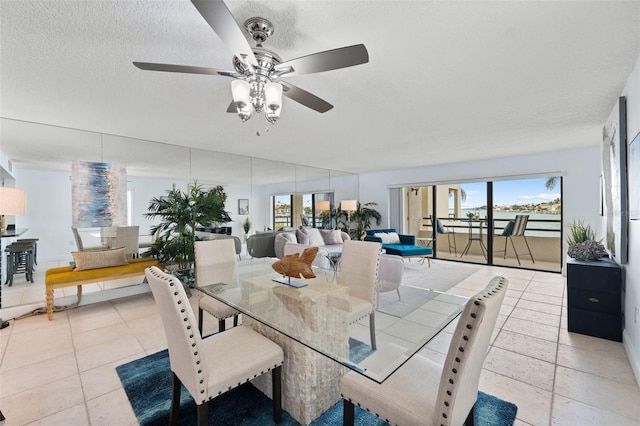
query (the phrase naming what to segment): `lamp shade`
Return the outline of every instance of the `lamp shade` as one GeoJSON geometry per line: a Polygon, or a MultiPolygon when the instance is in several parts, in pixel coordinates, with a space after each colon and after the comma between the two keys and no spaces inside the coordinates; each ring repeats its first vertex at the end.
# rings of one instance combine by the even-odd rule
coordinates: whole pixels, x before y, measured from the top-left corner
{"type": "Polygon", "coordinates": [[[26,194],[24,190],[6,187],[0,187],[0,215],[21,215],[26,213],[26,194]]]}
{"type": "Polygon", "coordinates": [[[345,211],[349,211],[352,212],[357,210],[357,200],[342,200],[340,206],[341,210],[345,211]]]}
{"type": "Polygon", "coordinates": [[[319,211],[329,211],[330,209],[330,202],[328,201],[318,201],[316,204],[316,210],[319,211]]]}
{"type": "Polygon", "coordinates": [[[233,80],[231,83],[232,94],[237,111],[238,115],[243,122],[247,120],[251,117],[250,90],[250,85],[247,81],[241,80],[233,80]]]}

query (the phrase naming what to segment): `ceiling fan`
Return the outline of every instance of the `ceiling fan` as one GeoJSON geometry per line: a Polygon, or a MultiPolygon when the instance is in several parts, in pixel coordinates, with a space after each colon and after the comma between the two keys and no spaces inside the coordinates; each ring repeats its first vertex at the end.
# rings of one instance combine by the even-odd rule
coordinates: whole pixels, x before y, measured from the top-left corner
{"type": "Polygon", "coordinates": [[[321,72],[368,63],[368,53],[366,47],[361,44],[320,52],[283,62],[276,53],[261,46],[274,31],[272,23],[265,18],[257,17],[248,19],[243,26],[256,42],[256,46],[252,48],[224,2],[220,0],[191,0],[192,3],[215,32],[229,48],[234,55],[233,60],[234,71],[227,71],[211,68],[193,66],[140,62],[132,62],[135,66],[143,70],[214,75],[233,78],[232,85],[233,101],[226,112],[237,112],[243,122],[249,119],[253,111],[259,113],[264,109],[267,120],[273,124],[279,118],[283,95],[305,106],[321,113],[328,112],[333,106],[317,96],[280,79],[284,77],[321,72]]]}

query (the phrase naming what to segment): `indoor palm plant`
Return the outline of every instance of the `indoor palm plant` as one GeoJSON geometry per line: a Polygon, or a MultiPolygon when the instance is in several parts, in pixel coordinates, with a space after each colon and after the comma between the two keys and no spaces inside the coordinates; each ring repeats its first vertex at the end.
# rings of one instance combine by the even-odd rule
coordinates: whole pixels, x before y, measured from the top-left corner
{"type": "Polygon", "coordinates": [[[338,210],[337,215],[339,226],[343,232],[349,232],[351,239],[361,239],[366,229],[370,228],[373,220],[375,220],[377,226],[380,224],[382,218],[380,213],[371,206],[377,206],[377,203],[373,202],[366,203],[361,205],[358,201],[356,211],[350,212],[348,211],[338,210]]]}
{"type": "Polygon", "coordinates": [[[589,225],[585,225],[583,220],[575,221],[570,225],[570,232],[567,238],[568,250],[567,255],[577,260],[598,260],[607,254],[605,249],[600,240],[597,240],[596,231],[589,225]]]}
{"type": "Polygon", "coordinates": [[[167,191],[167,195],[153,198],[149,203],[148,212],[144,215],[149,218],[160,218],[160,223],[151,227],[150,234],[158,233],[158,237],[150,249],[146,252],[144,256],[153,256],[163,263],[177,265],[177,270],[190,270],[194,259],[194,243],[197,239],[196,234],[196,226],[208,227],[213,223],[226,223],[231,221],[229,214],[224,208],[227,196],[222,186],[207,188],[195,182],[190,184],[186,192],[175,188],[167,191]]]}

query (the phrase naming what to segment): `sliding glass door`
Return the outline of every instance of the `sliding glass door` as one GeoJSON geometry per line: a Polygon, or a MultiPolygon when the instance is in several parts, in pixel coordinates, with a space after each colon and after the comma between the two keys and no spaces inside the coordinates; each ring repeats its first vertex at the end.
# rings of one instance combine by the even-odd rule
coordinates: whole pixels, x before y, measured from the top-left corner
{"type": "Polygon", "coordinates": [[[562,181],[560,176],[456,183],[404,188],[405,202],[405,233],[416,235],[420,243],[433,247],[435,258],[474,263],[508,266],[561,272],[562,220],[562,181]]]}
{"type": "Polygon", "coordinates": [[[493,182],[493,250],[493,265],[518,266],[530,268],[560,271],[562,238],[561,225],[562,212],[561,181],[560,177],[550,177],[499,181],[493,182]]]}

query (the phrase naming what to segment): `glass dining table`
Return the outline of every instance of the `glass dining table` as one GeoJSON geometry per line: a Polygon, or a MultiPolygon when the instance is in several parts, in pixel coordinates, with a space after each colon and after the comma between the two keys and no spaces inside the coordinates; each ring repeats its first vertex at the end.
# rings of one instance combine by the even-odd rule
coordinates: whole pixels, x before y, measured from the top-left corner
{"type": "MultiPolygon", "coordinates": [[[[243,314],[242,323],[265,335],[283,347],[285,354],[285,364],[283,368],[283,407],[302,424],[308,424],[339,400],[339,379],[349,368],[380,384],[421,349],[460,313],[467,298],[429,290],[422,290],[421,295],[425,303],[404,315],[375,312],[377,349],[371,350],[369,321],[366,317],[354,324],[349,324],[349,314],[354,302],[349,296],[365,298],[373,290],[369,279],[328,269],[313,268],[316,277],[308,279],[295,278],[293,285],[274,281],[283,278],[270,267],[276,259],[263,258],[197,269],[195,285],[198,290],[236,309],[243,314]]],[[[270,397],[270,374],[253,381],[257,387],[270,397]]],[[[412,302],[399,300],[398,305],[412,302]]]]}

